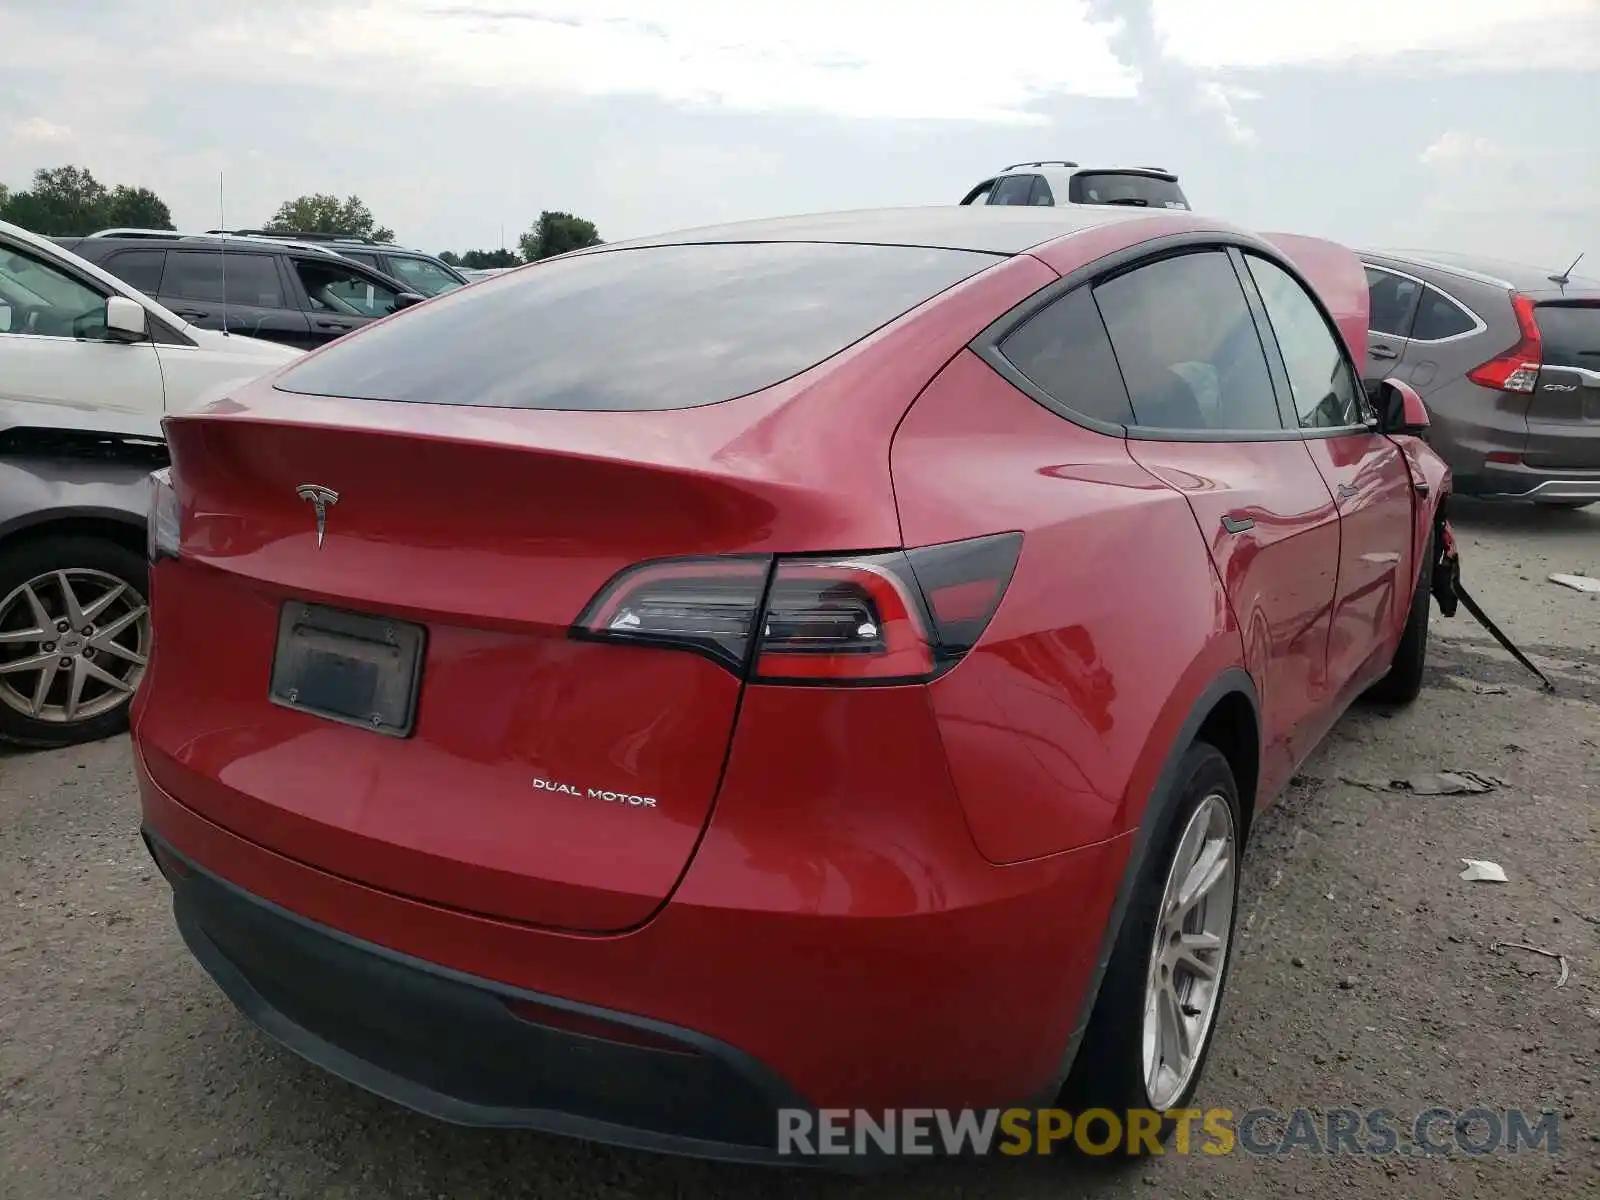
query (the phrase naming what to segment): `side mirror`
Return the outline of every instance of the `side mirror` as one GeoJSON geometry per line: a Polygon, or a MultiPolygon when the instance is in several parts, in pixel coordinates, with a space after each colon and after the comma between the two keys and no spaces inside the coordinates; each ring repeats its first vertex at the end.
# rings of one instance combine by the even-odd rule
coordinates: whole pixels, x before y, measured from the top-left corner
{"type": "Polygon", "coordinates": [[[1372,397],[1378,416],[1378,427],[1384,434],[1424,436],[1429,428],[1430,421],[1424,402],[1414,388],[1397,378],[1390,377],[1373,387],[1372,397]]]}
{"type": "Polygon", "coordinates": [[[107,331],[120,340],[142,340],[148,336],[148,316],[146,308],[126,296],[114,295],[106,301],[105,324],[107,331]]]}
{"type": "Polygon", "coordinates": [[[395,312],[408,308],[424,301],[428,298],[416,292],[400,292],[396,299],[395,312]]]}

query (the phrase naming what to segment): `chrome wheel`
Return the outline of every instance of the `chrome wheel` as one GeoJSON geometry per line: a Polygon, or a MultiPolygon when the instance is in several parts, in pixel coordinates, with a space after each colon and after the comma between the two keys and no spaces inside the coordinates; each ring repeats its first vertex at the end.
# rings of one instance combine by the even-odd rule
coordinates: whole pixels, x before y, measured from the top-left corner
{"type": "Polygon", "coordinates": [[[0,599],[0,703],[33,720],[66,726],[111,712],[130,699],[144,672],[150,646],[150,624],[146,600],[134,587],[111,573],[89,569],[62,569],[35,576],[0,599]]]}
{"type": "Polygon", "coordinates": [[[1146,982],[1142,1032],[1144,1081],[1151,1106],[1160,1111],[1172,1107],[1190,1085],[1213,1027],[1231,935],[1235,893],[1236,835],[1232,810],[1225,796],[1213,791],[1202,801],[1180,835],[1158,911],[1146,982]]]}

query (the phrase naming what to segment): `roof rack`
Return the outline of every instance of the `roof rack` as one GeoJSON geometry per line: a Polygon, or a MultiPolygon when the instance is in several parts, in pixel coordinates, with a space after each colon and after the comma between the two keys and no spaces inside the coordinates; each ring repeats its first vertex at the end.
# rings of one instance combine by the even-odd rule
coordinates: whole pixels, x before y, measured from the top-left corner
{"type": "Polygon", "coordinates": [[[1068,168],[1075,168],[1080,165],[1076,162],[1065,160],[1035,160],[1011,164],[1002,169],[1006,172],[1022,167],[1062,166],[1068,168]]]}
{"type": "Polygon", "coordinates": [[[113,227],[96,231],[85,236],[89,238],[174,238],[181,236],[177,231],[134,227],[113,227]]]}
{"type": "Polygon", "coordinates": [[[389,242],[382,242],[366,236],[327,233],[310,231],[279,231],[259,229],[243,229],[234,231],[216,230],[206,231],[212,234],[230,233],[235,236],[247,236],[286,241],[340,243],[377,246],[394,244],[389,242]]]}
{"type": "Polygon", "coordinates": [[[201,234],[175,234],[171,236],[183,241],[199,241],[214,242],[223,240],[267,244],[277,247],[285,247],[338,258],[337,252],[328,245],[266,236],[228,231],[209,231],[201,234]]]}

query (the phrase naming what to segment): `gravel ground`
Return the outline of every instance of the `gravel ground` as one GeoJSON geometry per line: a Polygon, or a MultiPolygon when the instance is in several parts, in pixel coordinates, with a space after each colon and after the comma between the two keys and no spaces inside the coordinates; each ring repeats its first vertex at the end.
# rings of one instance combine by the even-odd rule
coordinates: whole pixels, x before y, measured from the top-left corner
{"type": "Polygon", "coordinates": [[[1480,1157],[1172,1156],[1121,1169],[1059,1159],[927,1164],[872,1180],[654,1158],[533,1135],[458,1130],[415,1117],[321,1074],[268,1042],[241,1019],[189,957],[171,924],[166,889],[135,838],[136,798],[124,738],[70,751],[0,757],[0,1092],[0,1196],[6,1199],[287,1197],[326,1200],[737,1196],[886,1198],[1124,1196],[1147,1189],[1169,1196],[1243,1198],[1296,1195],[1548,1197],[1600,1195],[1600,598],[1547,583],[1550,571],[1600,571],[1600,512],[1551,513],[1464,506],[1457,518],[1468,588],[1556,681],[1560,694],[1546,697],[1467,615],[1435,621],[1429,687],[1408,712],[1352,711],[1262,824],[1247,861],[1241,942],[1201,1106],[1391,1108],[1404,1119],[1433,1105],[1561,1111],[1560,1152],[1480,1157]],[[1352,785],[1445,768],[1468,768],[1506,781],[1488,795],[1423,798],[1352,785]],[[1460,882],[1461,858],[1494,859],[1510,876],[1507,884],[1460,882]],[[1555,961],[1520,950],[1495,952],[1495,941],[1520,941],[1566,955],[1571,979],[1559,988],[1555,961]]]}

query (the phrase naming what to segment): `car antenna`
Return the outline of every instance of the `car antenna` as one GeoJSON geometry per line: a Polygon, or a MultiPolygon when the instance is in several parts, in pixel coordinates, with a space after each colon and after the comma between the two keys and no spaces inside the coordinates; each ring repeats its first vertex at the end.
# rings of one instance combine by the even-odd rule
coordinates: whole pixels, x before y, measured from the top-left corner
{"type": "Polygon", "coordinates": [[[1546,277],[1552,282],[1556,283],[1564,288],[1571,282],[1570,277],[1572,272],[1584,256],[1582,251],[1565,270],[1558,275],[1553,275],[1546,277]]]}
{"type": "Polygon", "coordinates": [[[222,249],[219,256],[220,260],[222,289],[221,306],[223,335],[228,336],[227,284],[226,279],[226,249],[228,238],[227,226],[225,215],[224,173],[219,170],[219,225],[221,232],[222,249]]]}

